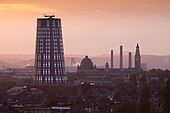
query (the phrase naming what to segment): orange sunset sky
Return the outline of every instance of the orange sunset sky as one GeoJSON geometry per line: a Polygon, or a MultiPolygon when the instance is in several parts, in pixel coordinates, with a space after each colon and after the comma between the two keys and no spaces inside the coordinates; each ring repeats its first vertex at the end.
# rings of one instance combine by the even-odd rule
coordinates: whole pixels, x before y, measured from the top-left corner
{"type": "Polygon", "coordinates": [[[65,54],[84,54],[93,55],[108,54],[112,48],[117,54],[119,51],[119,45],[123,45],[125,51],[130,51],[134,52],[137,41],[140,45],[142,54],[170,55],[170,0],[0,0],[0,54],[5,54],[9,53],[16,54],[33,54],[35,49],[36,27],[36,19],[43,16],[43,14],[54,14],[58,17],[62,19],[63,36],[64,42],[65,54]]]}

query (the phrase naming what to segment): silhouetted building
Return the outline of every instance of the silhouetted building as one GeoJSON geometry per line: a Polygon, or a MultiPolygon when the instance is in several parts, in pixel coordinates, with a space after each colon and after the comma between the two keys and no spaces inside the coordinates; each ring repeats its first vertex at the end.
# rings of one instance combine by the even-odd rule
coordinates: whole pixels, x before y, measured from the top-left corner
{"type": "Polygon", "coordinates": [[[94,70],[93,61],[92,63],[91,59],[89,59],[87,55],[86,55],[84,59],[81,61],[80,66],[78,66],[78,69],[81,70],[94,70]]]}
{"type": "MultiPolygon", "coordinates": [[[[109,66],[108,61],[105,65],[105,70],[108,71],[109,71],[109,66]]],[[[112,67],[111,69],[113,69],[112,67]]]]}
{"type": "Polygon", "coordinates": [[[53,15],[51,16],[45,16],[45,18],[38,18],[37,21],[37,26],[36,43],[35,62],[36,76],[36,80],[41,83],[60,83],[65,82],[67,81],[67,77],[65,71],[64,52],[63,47],[62,30],[61,23],[61,19],[57,18],[53,18],[56,17],[53,15]]]}
{"type": "Polygon", "coordinates": [[[135,67],[136,69],[140,69],[141,67],[141,59],[139,47],[138,43],[136,47],[135,58],[135,67]]]}

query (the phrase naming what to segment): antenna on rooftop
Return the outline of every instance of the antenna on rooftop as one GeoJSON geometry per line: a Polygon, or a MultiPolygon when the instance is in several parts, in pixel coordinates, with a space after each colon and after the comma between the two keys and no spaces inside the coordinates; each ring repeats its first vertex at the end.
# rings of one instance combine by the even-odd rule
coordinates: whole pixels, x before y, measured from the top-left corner
{"type": "Polygon", "coordinates": [[[44,14],[44,17],[47,17],[52,18],[56,16],[54,15],[48,15],[44,14]]]}

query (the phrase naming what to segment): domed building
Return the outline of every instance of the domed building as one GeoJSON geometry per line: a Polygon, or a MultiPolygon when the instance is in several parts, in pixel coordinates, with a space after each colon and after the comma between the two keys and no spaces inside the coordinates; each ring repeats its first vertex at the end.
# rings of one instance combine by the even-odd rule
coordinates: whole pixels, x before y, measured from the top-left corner
{"type": "Polygon", "coordinates": [[[92,60],[89,58],[88,58],[87,54],[84,59],[81,61],[80,66],[78,66],[78,70],[80,71],[81,70],[94,70],[94,68],[92,60]]]}

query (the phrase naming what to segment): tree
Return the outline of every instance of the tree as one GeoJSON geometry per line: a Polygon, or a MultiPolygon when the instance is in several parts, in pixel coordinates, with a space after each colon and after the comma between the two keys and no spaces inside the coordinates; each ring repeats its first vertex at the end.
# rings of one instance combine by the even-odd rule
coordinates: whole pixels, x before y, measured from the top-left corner
{"type": "Polygon", "coordinates": [[[161,113],[161,112],[160,108],[156,107],[155,109],[155,106],[152,110],[152,113],[161,113]]]}
{"type": "Polygon", "coordinates": [[[163,111],[165,113],[170,113],[170,80],[168,80],[166,84],[165,91],[164,89],[163,102],[164,100],[163,111]]]}
{"type": "Polygon", "coordinates": [[[115,113],[137,113],[137,103],[135,101],[131,100],[126,100],[128,101],[122,101],[121,103],[114,106],[113,111],[115,113]]]}
{"type": "Polygon", "coordinates": [[[141,87],[140,95],[139,108],[140,111],[138,112],[143,113],[151,113],[151,104],[150,100],[151,96],[151,90],[150,86],[146,83],[143,83],[141,87]]]}
{"type": "Polygon", "coordinates": [[[137,76],[135,75],[131,75],[129,81],[131,82],[129,84],[131,88],[135,91],[136,91],[137,87],[137,76]]]}

